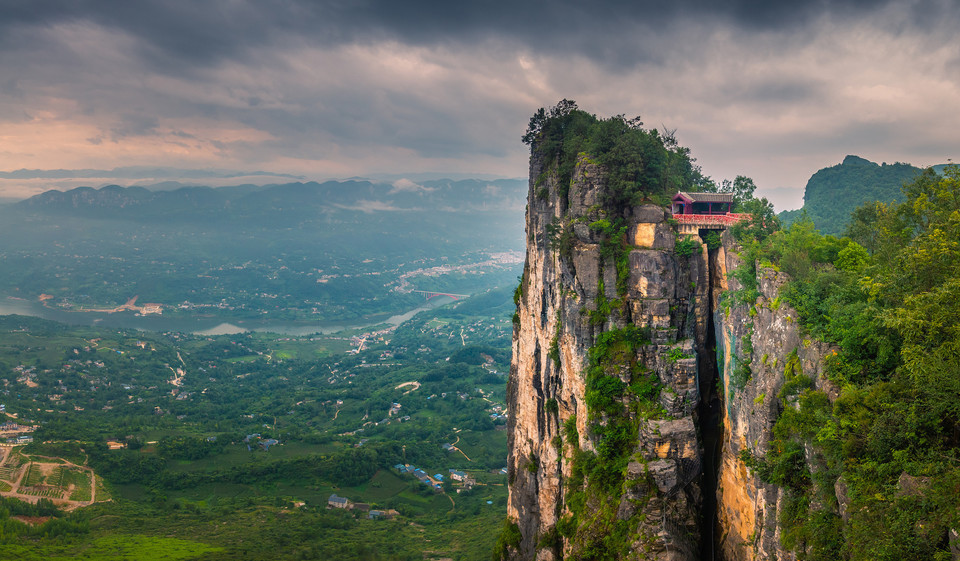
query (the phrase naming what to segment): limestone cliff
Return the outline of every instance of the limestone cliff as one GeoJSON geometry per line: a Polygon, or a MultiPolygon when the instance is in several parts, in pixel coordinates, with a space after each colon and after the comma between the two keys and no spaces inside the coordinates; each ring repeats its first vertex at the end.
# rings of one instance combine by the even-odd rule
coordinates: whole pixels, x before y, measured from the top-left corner
{"type": "Polygon", "coordinates": [[[517,524],[521,538],[510,549],[511,556],[522,559],[592,558],[611,555],[636,559],[698,559],[701,539],[701,449],[697,429],[697,408],[701,400],[698,369],[711,355],[705,351],[710,317],[710,278],[704,251],[675,252],[676,234],[664,209],[651,204],[625,209],[604,209],[603,200],[606,178],[600,167],[581,155],[567,193],[562,190],[557,175],[534,150],[526,219],[527,253],[518,302],[508,394],[509,416],[509,519],[517,524]],[[604,392],[612,386],[613,402],[602,406],[604,392]],[[598,342],[601,338],[608,356],[599,356],[598,342]],[[610,223],[623,228],[610,236],[610,223]]]}
{"type": "MultiPolygon", "coordinates": [[[[646,186],[629,180],[559,141],[582,115],[555,111],[534,117],[526,138],[533,141],[526,220],[527,254],[521,283],[517,290],[513,353],[507,400],[509,409],[508,518],[500,544],[503,557],[522,560],[589,559],[711,560],[796,559],[783,545],[777,520],[790,498],[785,490],[762,481],[748,464],[768,451],[773,427],[785,407],[795,407],[789,390],[807,382],[834,399],[837,393],[821,376],[827,347],[802,338],[795,314],[778,296],[786,277],[763,267],[745,288],[728,273],[742,265],[731,234],[725,233],[720,242],[706,230],[693,231],[691,239],[678,234],[677,224],[661,205],[626,202],[643,200],[646,186]],[[635,190],[624,196],[624,184],[635,190]]],[[[668,152],[652,133],[639,144],[660,149],[646,154],[649,161],[686,157],[684,152],[668,152]]],[[[815,473],[821,461],[810,448],[802,450],[804,469],[815,473]]],[[[825,500],[809,508],[843,510],[842,488],[838,487],[839,500],[825,500]]],[[[643,170],[642,177],[657,177],[661,167],[643,170]]],[[[620,160],[625,168],[644,158],[620,160]]]]}
{"type": "MultiPolygon", "coordinates": [[[[757,278],[758,297],[755,301],[737,302],[737,295],[745,288],[733,278],[727,280],[726,269],[731,271],[742,265],[730,237],[726,234],[722,257],[725,302],[718,304],[715,314],[718,359],[724,406],[722,420],[723,436],[720,456],[717,495],[720,557],[726,561],[757,560],[794,560],[796,555],[782,546],[778,520],[785,498],[785,489],[762,482],[744,462],[744,451],[756,457],[763,457],[769,447],[773,427],[785,406],[794,406],[783,391],[790,380],[802,374],[817,388],[834,400],[839,392],[825,377],[823,360],[831,351],[825,344],[803,337],[795,310],[781,300],[780,289],[788,280],[786,276],[769,268],[759,268],[757,278]]],[[[815,471],[820,462],[808,448],[805,460],[808,468],[815,471]]]]}

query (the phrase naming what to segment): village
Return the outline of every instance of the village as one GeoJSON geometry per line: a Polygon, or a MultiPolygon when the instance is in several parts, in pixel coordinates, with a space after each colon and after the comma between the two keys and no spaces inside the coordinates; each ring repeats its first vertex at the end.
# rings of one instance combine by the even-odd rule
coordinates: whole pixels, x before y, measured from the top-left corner
{"type": "MultiPolygon", "coordinates": [[[[33,442],[33,437],[31,433],[35,430],[35,426],[27,424],[22,424],[8,420],[0,424],[0,446],[10,446],[26,444],[33,442]]],[[[5,413],[5,405],[0,404],[0,413],[5,413]]]]}
{"type": "MultiPolygon", "coordinates": [[[[455,490],[457,494],[471,490],[478,482],[466,472],[449,467],[447,474],[438,473],[431,475],[422,469],[410,464],[396,464],[394,468],[398,474],[412,476],[421,483],[437,493],[443,493],[447,484],[447,490],[455,490]]],[[[391,519],[400,514],[394,509],[372,509],[368,503],[356,502],[333,493],[328,499],[326,508],[352,510],[361,513],[366,513],[366,517],[370,519],[391,519]]],[[[503,468],[499,473],[505,473],[507,468],[503,468]]]]}

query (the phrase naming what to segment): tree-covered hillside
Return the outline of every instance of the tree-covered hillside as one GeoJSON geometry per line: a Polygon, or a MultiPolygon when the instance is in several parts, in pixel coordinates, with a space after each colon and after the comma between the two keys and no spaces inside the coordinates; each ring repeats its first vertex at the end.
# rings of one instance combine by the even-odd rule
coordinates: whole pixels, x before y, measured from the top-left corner
{"type": "Polygon", "coordinates": [[[893,202],[902,200],[901,187],[916,177],[922,170],[907,163],[877,164],[856,156],[848,155],[840,164],[819,170],[808,181],[805,189],[803,210],[781,212],[781,219],[787,224],[799,218],[801,211],[805,210],[818,229],[824,234],[841,234],[849,221],[850,213],[856,208],[870,201],[893,202]]]}

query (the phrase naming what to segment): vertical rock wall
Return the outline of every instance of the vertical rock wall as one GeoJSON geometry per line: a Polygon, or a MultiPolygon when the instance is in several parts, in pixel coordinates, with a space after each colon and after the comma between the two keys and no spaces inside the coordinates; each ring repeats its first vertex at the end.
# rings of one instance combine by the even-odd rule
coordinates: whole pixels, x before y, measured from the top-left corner
{"type": "MultiPolygon", "coordinates": [[[[696,418],[700,397],[698,373],[708,328],[710,296],[706,252],[680,257],[674,251],[676,233],[662,207],[652,205],[616,210],[626,220],[629,249],[629,276],[625,293],[618,294],[616,265],[602,258],[600,235],[588,225],[606,215],[600,210],[606,178],[598,167],[581,157],[565,198],[560,190],[555,171],[547,168],[535,150],[531,162],[527,217],[527,257],[519,294],[508,395],[509,419],[509,519],[517,524],[522,539],[509,553],[516,559],[580,558],[589,555],[585,544],[598,542],[615,530],[600,523],[601,517],[580,516],[576,528],[558,532],[557,522],[571,513],[567,498],[574,456],[578,450],[590,452],[599,446],[585,402],[585,373],[590,350],[600,333],[630,325],[649,329],[648,341],[637,349],[632,361],[656,375],[661,385],[657,413],[636,416],[636,449],[630,454],[625,480],[616,498],[616,525],[625,535],[627,558],[675,560],[700,558],[701,453],[696,418]],[[564,425],[575,417],[577,445],[564,440],[564,425]],[[595,312],[603,302],[616,302],[608,318],[598,322],[595,312]]],[[[592,492],[588,479],[586,513],[610,506],[592,492]]],[[[619,374],[628,384],[629,372],[619,374]]]]}
{"type": "MultiPolygon", "coordinates": [[[[532,158],[526,222],[527,257],[518,297],[508,395],[509,419],[509,518],[519,531],[520,543],[512,543],[507,555],[515,559],[591,558],[590,547],[618,547],[617,556],[632,559],[794,560],[795,554],[782,548],[777,521],[785,491],[757,479],[741,458],[741,451],[763,457],[784,404],[780,394],[789,360],[830,396],[837,396],[823,375],[823,358],[830,350],[801,336],[795,312],[778,297],[786,276],[769,269],[760,269],[756,302],[738,303],[729,298],[743,287],[726,273],[741,265],[730,234],[724,233],[722,247],[709,252],[704,248],[686,256],[676,254],[676,230],[663,208],[653,205],[603,210],[604,173],[585,158],[579,160],[567,193],[561,191],[555,169],[549,169],[535,151],[532,158]],[[585,398],[590,351],[601,334],[630,325],[645,329],[646,338],[628,361],[655,375],[660,385],[657,411],[631,412],[636,431],[623,481],[615,496],[600,496],[574,467],[576,454],[596,452],[601,444],[595,428],[608,420],[588,410],[585,398]],[[628,246],[626,289],[618,293],[616,264],[603,255],[602,235],[589,225],[614,215],[625,220],[628,246]],[[704,406],[718,369],[722,409],[715,419],[704,406]],[[705,456],[702,435],[717,433],[704,423],[720,424],[719,457],[705,456]],[[571,517],[571,488],[586,489],[585,516],[571,517]],[[597,310],[606,303],[612,311],[598,319],[597,310]],[[749,360],[749,375],[740,367],[749,360]],[[704,465],[705,457],[717,464],[704,465]]],[[[606,373],[631,383],[629,368],[606,373]]],[[[814,470],[816,458],[807,459],[814,470]]]]}
{"type": "MultiPolygon", "coordinates": [[[[723,443],[719,469],[718,500],[719,545],[724,561],[769,560],[795,560],[797,555],[782,548],[777,521],[785,491],[777,486],[763,483],[747,467],[740,455],[744,450],[758,457],[766,455],[774,426],[784,406],[780,393],[786,381],[785,371],[790,361],[813,379],[816,387],[825,391],[833,400],[838,393],[825,378],[823,360],[829,351],[825,344],[802,337],[796,311],[780,299],[780,289],[787,281],[787,276],[768,268],[760,268],[758,274],[759,299],[751,303],[728,302],[717,306],[715,314],[718,361],[724,396],[723,443]],[[743,361],[750,361],[750,377],[746,379],[736,371],[743,361]]],[[[733,243],[728,233],[724,238],[723,266],[727,272],[741,265],[739,256],[732,251],[733,243]]],[[[734,278],[728,278],[730,295],[743,288],[734,278]]],[[[808,464],[815,466],[816,460],[808,457],[808,464]]]]}

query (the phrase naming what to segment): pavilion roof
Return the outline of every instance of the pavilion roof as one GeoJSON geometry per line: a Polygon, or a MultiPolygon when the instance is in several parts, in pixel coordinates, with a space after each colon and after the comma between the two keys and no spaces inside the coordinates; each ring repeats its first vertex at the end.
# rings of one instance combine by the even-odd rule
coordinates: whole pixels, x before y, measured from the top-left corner
{"type": "Polygon", "coordinates": [[[729,193],[697,193],[679,192],[674,196],[674,200],[679,197],[681,197],[689,201],[695,202],[714,203],[733,203],[733,195],[729,193]]]}

